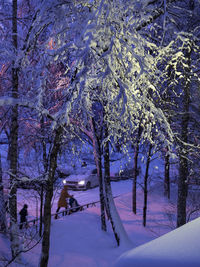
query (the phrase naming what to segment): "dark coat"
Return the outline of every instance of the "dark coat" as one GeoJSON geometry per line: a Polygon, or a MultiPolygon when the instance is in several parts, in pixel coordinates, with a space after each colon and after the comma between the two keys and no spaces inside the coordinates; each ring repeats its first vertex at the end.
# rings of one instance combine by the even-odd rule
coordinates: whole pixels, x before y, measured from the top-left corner
{"type": "Polygon", "coordinates": [[[26,222],[26,216],[28,215],[27,208],[28,207],[23,207],[19,213],[20,215],[20,220],[21,224],[22,222],[26,222]]]}
{"type": "Polygon", "coordinates": [[[69,204],[71,208],[71,211],[74,212],[80,210],[80,206],[77,200],[73,197],[72,196],[69,200],[69,204]]]}

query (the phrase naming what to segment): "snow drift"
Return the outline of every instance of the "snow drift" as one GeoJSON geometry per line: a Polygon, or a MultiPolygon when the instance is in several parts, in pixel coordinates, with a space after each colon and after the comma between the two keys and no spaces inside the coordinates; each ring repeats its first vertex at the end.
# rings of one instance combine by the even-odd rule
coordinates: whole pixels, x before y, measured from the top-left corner
{"type": "Polygon", "coordinates": [[[160,237],[127,252],[126,252],[121,256],[119,258],[114,265],[114,267],[153,267],[189,267],[200,267],[200,244],[199,240],[200,232],[200,218],[198,218],[160,237]]]}

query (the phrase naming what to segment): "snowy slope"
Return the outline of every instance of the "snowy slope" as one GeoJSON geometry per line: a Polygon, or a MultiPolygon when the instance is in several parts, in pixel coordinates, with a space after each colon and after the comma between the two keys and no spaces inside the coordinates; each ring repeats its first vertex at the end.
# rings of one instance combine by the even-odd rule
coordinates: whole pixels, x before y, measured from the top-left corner
{"type": "MultiPolygon", "coordinates": [[[[133,250],[124,246],[117,247],[109,222],[108,223],[108,232],[102,232],[100,224],[100,209],[99,205],[84,210],[69,216],[61,217],[57,220],[52,219],[50,249],[49,263],[48,267],[64,267],[68,266],[73,267],[112,267],[115,263],[115,267],[136,267],[140,266],[145,267],[172,267],[177,266],[186,267],[193,267],[200,266],[200,247],[199,243],[200,227],[200,219],[197,219],[174,231],[169,232],[172,228],[171,223],[166,215],[166,211],[169,206],[168,200],[163,198],[161,188],[157,185],[154,190],[150,190],[148,201],[147,228],[142,226],[143,194],[142,190],[138,190],[137,201],[138,201],[137,214],[133,214],[131,210],[131,196],[132,180],[112,182],[113,195],[121,195],[115,199],[116,206],[128,235],[133,245],[133,250]],[[117,262],[117,260],[123,253],[123,255],[117,262]],[[154,239],[160,236],[160,238],[154,239]]],[[[38,266],[41,248],[41,243],[26,253],[22,253],[25,264],[22,266],[33,267],[38,266]]],[[[30,219],[35,216],[36,210],[35,196],[31,197],[31,193],[28,189],[27,191],[19,192],[18,199],[20,206],[28,202],[30,219]]],[[[80,192],[74,192],[75,196],[81,204],[99,200],[98,187],[91,190],[80,192]]],[[[2,259],[10,259],[9,238],[0,234],[0,266],[4,267],[5,263],[2,259]]],[[[53,203],[52,212],[56,210],[59,194],[55,194],[55,198],[53,203]]],[[[22,267],[12,262],[8,267],[22,267]]],[[[25,234],[21,230],[20,236],[25,239],[25,234]]]]}
{"type": "Polygon", "coordinates": [[[156,267],[200,267],[200,244],[199,240],[200,232],[200,218],[197,218],[181,227],[158,238],[145,244],[140,246],[125,253],[120,257],[114,266],[117,267],[156,267]]]}

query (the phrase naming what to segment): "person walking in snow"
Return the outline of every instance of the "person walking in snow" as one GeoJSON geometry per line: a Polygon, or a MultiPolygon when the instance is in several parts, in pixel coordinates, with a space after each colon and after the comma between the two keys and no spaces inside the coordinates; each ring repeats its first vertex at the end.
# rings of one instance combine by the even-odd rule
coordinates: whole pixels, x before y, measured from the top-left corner
{"type": "Polygon", "coordinates": [[[28,205],[26,204],[25,203],[22,209],[21,209],[19,213],[20,217],[20,224],[19,228],[22,229],[25,224],[27,227],[27,217],[28,213],[27,208],[28,210],[28,205]]]}
{"type": "Polygon", "coordinates": [[[78,202],[74,197],[73,194],[69,199],[69,204],[71,208],[70,210],[71,212],[75,212],[79,210],[81,210],[81,208],[78,202]]]}
{"type": "Polygon", "coordinates": [[[64,185],[64,187],[61,192],[58,202],[58,206],[56,212],[55,219],[59,218],[58,217],[57,213],[58,213],[61,207],[63,207],[67,210],[68,207],[67,198],[73,197],[68,193],[68,189],[67,185],[64,185]]]}

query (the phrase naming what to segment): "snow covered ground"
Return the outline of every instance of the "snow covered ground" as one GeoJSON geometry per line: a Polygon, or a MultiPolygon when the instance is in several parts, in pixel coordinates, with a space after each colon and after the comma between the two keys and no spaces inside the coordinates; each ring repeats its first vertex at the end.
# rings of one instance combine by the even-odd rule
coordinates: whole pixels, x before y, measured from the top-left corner
{"type": "Polygon", "coordinates": [[[200,245],[197,237],[200,235],[200,217],[190,222],[177,229],[166,234],[156,239],[138,247],[127,252],[122,255],[116,262],[115,267],[133,267],[131,266],[140,267],[161,267],[199,267],[200,265],[200,245]]]}
{"type": "MultiPolygon", "coordinates": [[[[99,205],[84,210],[69,216],[61,217],[57,220],[52,219],[50,256],[49,259],[49,267],[64,267],[68,266],[73,267],[106,267],[117,266],[124,267],[133,266],[133,261],[135,267],[140,266],[171,266],[187,266],[196,267],[196,263],[200,264],[200,258],[198,252],[200,248],[198,237],[200,233],[199,223],[199,219],[195,220],[174,232],[170,232],[173,228],[173,223],[169,214],[171,207],[167,200],[162,198],[162,185],[155,185],[150,192],[148,202],[147,227],[142,226],[143,193],[139,189],[138,198],[138,211],[136,216],[131,211],[131,194],[132,182],[129,180],[112,183],[113,194],[120,197],[115,198],[116,205],[124,226],[131,240],[133,250],[129,247],[117,247],[110,225],[108,224],[108,232],[102,232],[100,226],[100,215],[99,205]],[[158,239],[156,238],[169,232],[169,235],[165,235],[158,239]],[[123,255],[117,263],[117,259],[123,254],[123,255]],[[190,261],[192,265],[187,265],[190,261]],[[146,242],[152,241],[152,244],[146,242]],[[135,265],[137,261],[139,265],[135,265]],[[184,261],[185,265],[181,265],[184,261]]],[[[81,192],[73,192],[81,205],[99,199],[98,188],[81,192]]],[[[23,254],[23,258],[26,262],[26,266],[37,267],[40,254],[40,244],[28,252],[23,254]]],[[[19,197],[21,201],[20,205],[29,202],[29,219],[36,215],[36,203],[35,198],[32,193],[32,198],[24,193],[19,192],[19,197]]],[[[8,240],[0,234],[0,255],[8,257],[9,253],[9,247],[8,240]]],[[[56,194],[52,209],[53,213],[56,208],[58,194],[56,194]]],[[[19,266],[13,263],[9,266],[14,267],[19,266]]],[[[0,266],[4,266],[1,261],[0,266]]]]}

